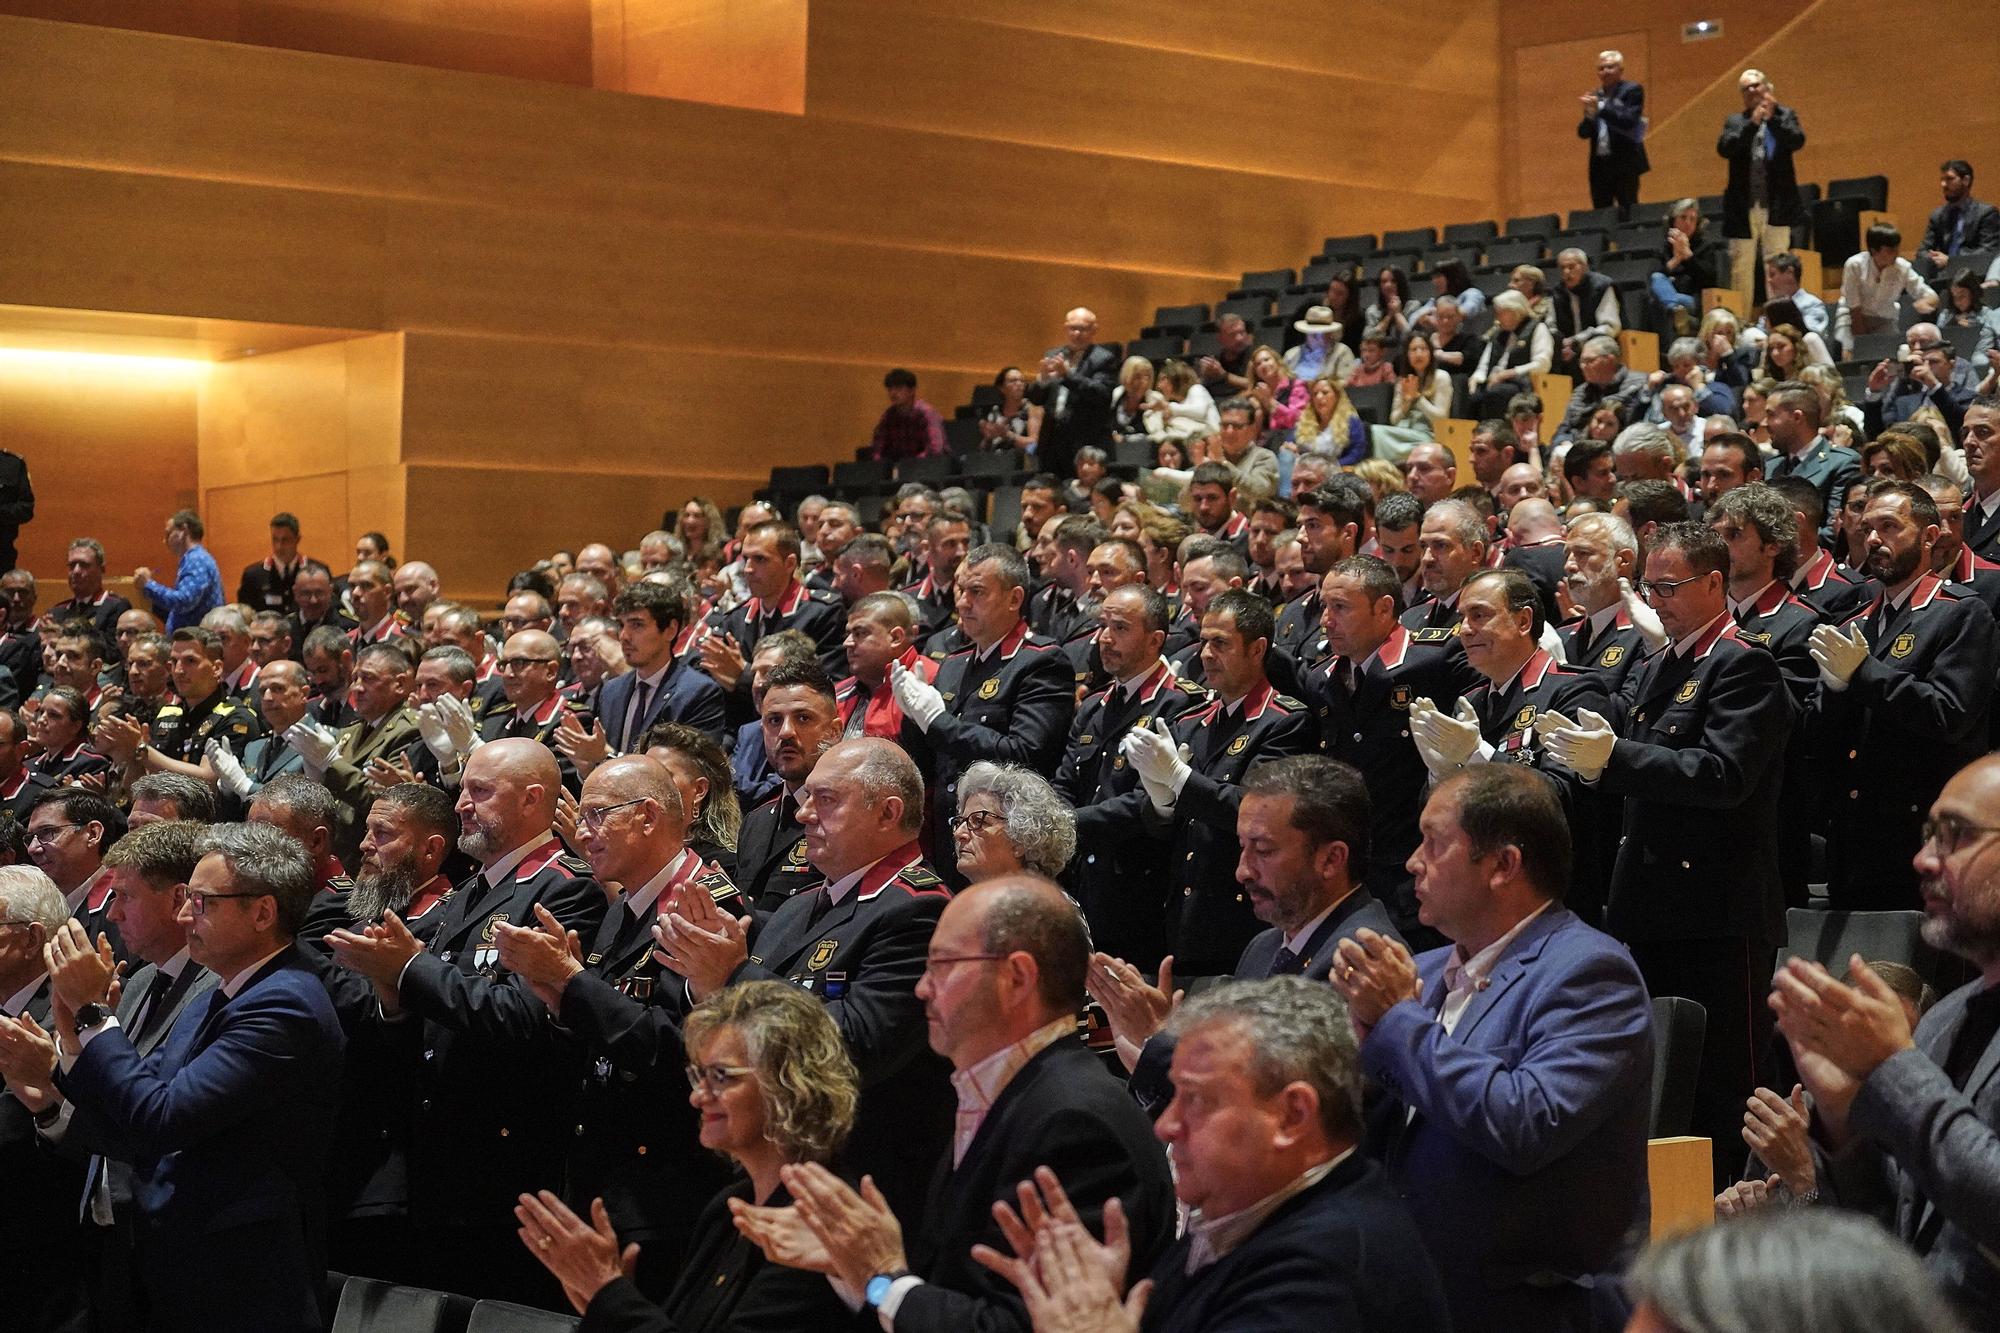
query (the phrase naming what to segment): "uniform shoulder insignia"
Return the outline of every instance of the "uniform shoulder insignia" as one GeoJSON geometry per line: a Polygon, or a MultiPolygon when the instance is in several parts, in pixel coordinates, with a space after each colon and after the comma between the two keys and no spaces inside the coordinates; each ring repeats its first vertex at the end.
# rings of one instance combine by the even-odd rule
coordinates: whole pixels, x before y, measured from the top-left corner
{"type": "Polygon", "coordinates": [[[1178,688],[1183,692],[1197,699],[1204,697],[1207,693],[1206,687],[1197,682],[1179,678],[1176,682],[1178,688]]]}
{"type": "Polygon", "coordinates": [[[1427,627],[1411,631],[1410,638],[1413,642],[1424,643],[1440,643],[1449,642],[1454,636],[1454,630],[1444,627],[1427,627]]]}
{"type": "Polygon", "coordinates": [[[325,888],[328,892],[342,893],[349,892],[354,888],[355,882],[351,877],[343,874],[331,877],[326,883],[325,888]]]}
{"type": "Polygon", "coordinates": [[[933,890],[942,891],[944,887],[943,880],[929,867],[919,864],[910,867],[902,872],[897,878],[911,888],[920,892],[933,890]]]}
{"type": "Polygon", "coordinates": [[[566,852],[557,856],[550,864],[563,870],[575,878],[586,878],[591,876],[593,872],[588,862],[582,858],[566,852]]]}
{"type": "Polygon", "coordinates": [[[1301,701],[1290,696],[1278,693],[1274,693],[1270,702],[1287,711],[1295,712],[1304,710],[1305,704],[1301,701]]]}
{"type": "Polygon", "coordinates": [[[1737,635],[1739,639],[1765,646],[1770,644],[1773,635],[1767,632],[1755,632],[1744,630],[1739,630],[1737,635]]]}
{"type": "Polygon", "coordinates": [[[807,594],[811,600],[825,604],[838,606],[841,600],[834,592],[808,587],[807,594]]]}
{"type": "Polygon", "coordinates": [[[184,710],[180,704],[163,704],[157,711],[155,715],[156,720],[182,716],[184,710]]]}
{"type": "Polygon", "coordinates": [[[696,877],[695,882],[709,892],[714,900],[723,901],[735,896],[740,896],[740,891],[721,866],[711,865],[706,871],[696,877]]]}

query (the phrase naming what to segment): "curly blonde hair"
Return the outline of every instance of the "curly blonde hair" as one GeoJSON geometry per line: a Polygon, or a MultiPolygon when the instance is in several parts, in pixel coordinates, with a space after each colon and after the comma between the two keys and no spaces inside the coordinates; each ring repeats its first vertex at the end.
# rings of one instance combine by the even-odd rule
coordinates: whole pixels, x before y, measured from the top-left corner
{"type": "Polygon", "coordinates": [[[784,982],[755,980],[733,985],[701,1002],[683,1024],[686,1049],[697,1051],[726,1026],[739,1032],[766,1102],[766,1136],[791,1162],[825,1161],[844,1143],[854,1122],[859,1094],[859,1076],[836,1026],[818,998],[784,982]]]}

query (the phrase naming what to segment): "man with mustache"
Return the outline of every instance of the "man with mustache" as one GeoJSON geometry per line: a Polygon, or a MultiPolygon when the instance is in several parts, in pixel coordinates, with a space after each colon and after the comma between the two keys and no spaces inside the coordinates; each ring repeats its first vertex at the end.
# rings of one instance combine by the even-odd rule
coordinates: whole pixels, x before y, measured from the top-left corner
{"type": "Polygon", "coordinates": [[[1625,591],[1640,566],[1640,545],[1628,521],[1609,513],[1590,513],[1573,519],[1566,532],[1562,588],[1579,615],[1560,630],[1567,663],[1608,674],[1607,688],[1615,692],[1650,646],[1632,616],[1633,605],[1644,605],[1625,591]]]}
{"type": "Polygon", "coordinates": [[[774,912],[786,900],[822,878],[808,862],[804,827],[798,820],[800,790],[820,755],[843,737],[836,687],[816,661],[808,659],[775,665],[765,679],[760,720],[767,759],[783,785],[778,795],[745,815],[738,840],[737,876],[744,895],[762,918],[774,912]]]}
{"type": "Polygon", "coordinates": [[[1829,897],[1836,910],[1904,910],[1917,908],[1917,876],[1910,860],[1920,846],[1922,815],[1951,775],[1985,751],[1995,674],[1996,632],[1992,615],[1976,597],[1955,595],[1930,565],[1942,526],[1931,495],[1912,483],[1884,480],[1870,486],[1863,521],[1866,552],[1862,570],[1877,584],[1874,598],[1846,623],[1816,629],[1810,641],[1821,682],[1808,715],[1828,767],[1836,807],[1829,813],[1829,897]]]}

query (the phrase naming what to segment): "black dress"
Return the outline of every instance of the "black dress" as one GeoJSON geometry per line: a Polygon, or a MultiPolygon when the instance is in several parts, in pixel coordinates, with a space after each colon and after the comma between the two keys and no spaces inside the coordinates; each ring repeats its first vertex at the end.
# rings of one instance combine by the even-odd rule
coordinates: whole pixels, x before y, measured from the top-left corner
{"type": "MultiPolygon", "coordinates": [[[[663,1305],[650,1302],[629,1279],[617,1279],[598,1292],[583,1316],[580,1333],[791,1333],[864,1327],[835,1294],[826,1276],[769,1263],[757,1246],[737,1232],[728,1205],[731,1199],[751,1200],[752,1185],[741,1178],[712,1198],[697,1221],[682,1274],[663,1305]]],[[[766,1203],[779,1208],[792,1202],[781,1185],[766,1203]]]]}

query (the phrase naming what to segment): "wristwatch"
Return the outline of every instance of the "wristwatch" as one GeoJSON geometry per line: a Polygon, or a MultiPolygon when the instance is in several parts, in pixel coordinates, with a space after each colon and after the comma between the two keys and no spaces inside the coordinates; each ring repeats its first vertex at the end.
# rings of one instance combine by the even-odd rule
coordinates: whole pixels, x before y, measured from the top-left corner
{"type": "Polygon", "coordinates": [[[878,1309],[887,1298],[896,1280],[909,1275],[909,1269],[898,1269],[876,1274],[869,1279],[864,1290],[864,1301],[870,1309],[878,1309]]]}
{"type": "Polygon", "coordinates": [[[103,1006],[95,1003],[86,1003],[77,1009],[75,1015],[75,1028],[79,1034],[93,1029],[103,1024],[113,1016],[111,1011],[103,1006]]]}

